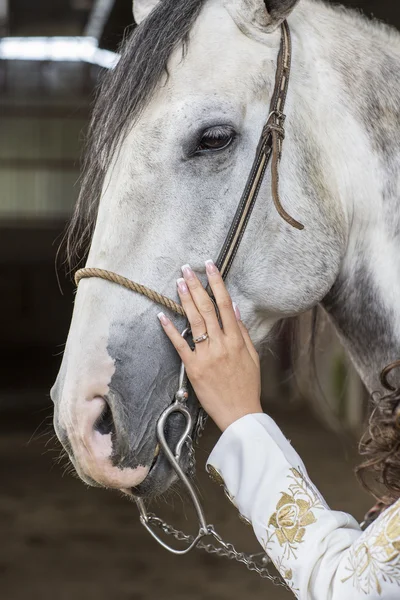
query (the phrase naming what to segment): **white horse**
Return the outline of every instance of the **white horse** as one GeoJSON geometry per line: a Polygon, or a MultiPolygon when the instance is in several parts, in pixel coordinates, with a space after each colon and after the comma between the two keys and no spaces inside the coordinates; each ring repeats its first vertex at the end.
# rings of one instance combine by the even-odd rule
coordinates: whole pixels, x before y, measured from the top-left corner
{"type": "MultiPolygon", "coordinates": [[[[280,196],[285,209],[306,227],[302,232],[292,228],[275,211],[268,172],[227,283],[256,344],[264,342],[277,322],[321,304],[330,316],[369,391],[379,388],[379,370],[400,356],[400,155],[400,36],[393,30],[350,11],[313,0],[165,0],[137,0],[133,11],[140,26],[126,42],[118,67],[106,77],[94,113],[82,191],[73,220],[71,239],[91,240],[87,266],[109,269],[177,299],[175,284],[181,265],[188,262],[202,276],[206,259],[217,255],[229,227],[250,168],[272,94],[282,21],[287,17],[293,37],[292,74],[286,108],[286,136],[280,168],[280,196]]],[[[55,428],[80,476],[87,482],[120,489],[135,488],[135,494],[152,495],[165,491],[175,477],[162,455],[157,458],[156,420],[172,399],[177,383],[178,359],[157,321],[157,304],[101,279],[86,279],[80,284],[61,370],[52,392],[55,409],[55,428]]],[[[182,428],[179,418],[172,420],[167,436],[173,445],[182,428]]],[[[190,410],[196,415],[198,403],[191,397],[190,410]]]]}

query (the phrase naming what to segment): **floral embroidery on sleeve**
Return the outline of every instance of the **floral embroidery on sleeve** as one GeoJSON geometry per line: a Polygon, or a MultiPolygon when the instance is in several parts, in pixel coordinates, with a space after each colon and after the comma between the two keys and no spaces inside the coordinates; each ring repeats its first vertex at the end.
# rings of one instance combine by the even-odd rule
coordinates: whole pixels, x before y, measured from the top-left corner
{"type": "Polygon", "coordinates": [[[380,595],[382,591],[381,582],[389,582],[400,586],[400,502],[398,502],[382,514],[375,523],[370,526],[353,547],[350,552],[348,563],[346,569],[350,574],[341,581],[352,580],[357,591],[369,594],[376,591],[380,595]]]}
{"type": "Polygon", "coordinates": [[[281,497],[276,506],[276,510],[269,519],[266,543],[266,552],[272,542],[276,539],[284,551],[284,555],[288,560],[290,557],[297,558],[296,551],[299,545],[303,542],[307,527],[317,521],[314,511],[325,508],[319,496],[313,488],[304,478],[299,470],[293,468],[289,470],[293,473],[287,477],[292,480],[287,492],[281,492],[281,497]]]}
{"type": "Polygon", "coordinates": [[[291,482],[287,491],[281,493],[281,497],[276,506],[276,510],[269,519],[267,530],[267,538],[263,540],[265,551],[272,557],[272,547],[277,542],[283,551],[281,555],[273,561],[277,569],[284,578],[288,586],[296,596],[299,592],[294,583],[292,569],[285,565],[286,560],[297,559],[297,552],[299,545],[303,542],[308,527],[317,521],[316,512],[327,507],[316,489],[302,474],[300,469],[290,468],[291,474],[287,476],[291,482]]]}

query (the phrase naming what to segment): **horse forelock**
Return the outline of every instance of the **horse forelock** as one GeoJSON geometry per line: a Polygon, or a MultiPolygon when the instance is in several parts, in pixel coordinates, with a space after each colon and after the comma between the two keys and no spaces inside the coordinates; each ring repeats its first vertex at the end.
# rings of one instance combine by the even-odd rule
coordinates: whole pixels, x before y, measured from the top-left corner
{"type": "Polygon", "coordinates": [[[189,33],[206,0],[162,0],[147,18],[127,36],[120,48],[120,60],[114,69],[105,73],[98,88],[84,149],[80,193],[66,235],[66,245],[67,261],[71,269],[83,260],[87,252],[97,215],[98,207],[106,173],[116,149],[132,124],[137,120],[151,99],[164,73],[168,74],[167,63],[173,51],[181,44],[183,53],[189,41],[189,33]]]}

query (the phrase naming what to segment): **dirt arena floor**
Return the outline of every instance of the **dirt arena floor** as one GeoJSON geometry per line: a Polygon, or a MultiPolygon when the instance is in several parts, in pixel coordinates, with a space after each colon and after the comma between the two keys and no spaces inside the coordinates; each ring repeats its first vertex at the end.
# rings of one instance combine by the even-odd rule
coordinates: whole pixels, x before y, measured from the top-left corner
{"type": "MultiPolygon", "coordinates": [[[[281,588],[276,588],[238,564],[195,551],[186,557],[176,557],[159,548],[139,523],[136,507],[118,494],[86,487],[54,462],[57,453],[48,436],[33,435],[37,426],[49,412],[31,409],[29,414],[0,414],[0,528],[1,534],[0,557],[0,600],[146,600],[155,599],[178,600],[288,599],[293,596],[281,588]]],[[[355,450],[332,434],[326,432],[313,418],[301,412],[285,412],[274,416],[303,458],[312,477],[332,507],[350,512],[359,520],[372,502],[359,488],[351,471],[356,459],[355,450]]],[[[260,551],[250,529],[238,521],[235,511],[224,497],[221,489],[215,486],[204,473],[205,459],[216,438],[217,432],[209,423],[206,435],[197,453],[200,484],[209,520],[229,539],[245,550],[260,551]]],[[[193,531],[193,518],[176,493],[155,509],[177,526],[193,531]]]]}

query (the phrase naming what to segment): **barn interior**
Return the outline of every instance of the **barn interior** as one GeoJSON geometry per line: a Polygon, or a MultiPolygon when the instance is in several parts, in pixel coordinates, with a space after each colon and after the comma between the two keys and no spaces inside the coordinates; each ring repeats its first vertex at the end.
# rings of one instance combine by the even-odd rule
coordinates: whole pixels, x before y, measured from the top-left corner
{"type": "MultiPolygon", "coordinates": [[[[159,548],[140,525],[135,506],[116,493],[86,487],[72,473],[52,435],[50,389],[58,371],[72,313],[74,285],[62,254],[57,252],[79,190],[80,154],[95,89],[104,68],[108,68],[124,35],[134,27],[130,0],[0,0],[0,85],[0,354],[0,527],[2,542],[0,549],[0,597],[5,600],[71,600],[107,600],[148,600],[155,598],[207,600],[239,597],[251,600],[267,595],[272,600],[290,599],[290,593],[263,580],[232,561],[199,552],[178,559],[159,548]],[[5,43],[14,42],[14,48],[22,48],[28,40],[89,39],[95,58],[90,62],[65,56],[65,60],[52,60],[49,53],[34,60],[5,53],[5,43]]],[[[267,357],[265,364],[265,409],[274,416],[304,460],[314,480],[333,508],[348,511],[360,520],[372,501],[360,488],[352,472],[357,460],[357,438],[367,413],[367,396],[335,340],[335,353],[342,361],[335,371],[335,381],[324,398],[293,381],[288,341],[284,334],[277,342],[273,358],[267,357]],[[345,403],[346,393],[353,401],[345,403]]],[[[256,538],[238,519],[235,511],[202,471],[208,453],[217,439],[217,431],[210,422],[198,453],[199,486],[210,518],[226,537],[245,549],[258,552],[256,538]]],[[[195,530],[190,508],[177,489],[156,506],[159,513],[181,528],[195,530]]],[[[400,7],[391,0],[354,0],[343,2],[400,28],[400,7]]],[[[331,332],[327,331],[324,343],[331,353],[331,332]]]]}

